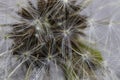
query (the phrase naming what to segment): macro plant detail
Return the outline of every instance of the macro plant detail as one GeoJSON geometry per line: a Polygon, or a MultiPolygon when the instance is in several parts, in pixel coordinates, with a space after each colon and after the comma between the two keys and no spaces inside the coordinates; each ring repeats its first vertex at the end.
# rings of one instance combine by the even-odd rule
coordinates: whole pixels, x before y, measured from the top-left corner
{"type": "Polygon", "coordinates": [[[86,8],[92,0],[84,0],[79,3],[81,4],[77,4],[78,0],[35,0],[37,1],[36,6],[29,0],[27,0],[27,4],[25,8],[21,6],[20,8],[16,13],[19,18],[19,23],[7,24],[2,25],[2,27],[9,26],[12,28],[12,32],[8,33],[6,38],[12,39],[14,42],[9,50],[12,52],[9,54],[16,58],[17,63],[18,62],[16,66],[10,70],[7,77],[6,76],[6,80],[9,80],[17,71],[21,66],[24,70],[24,75],[25,75],[22,80],[101,80],[96,73],[96,71],[103,68],[102,64],[103,62],[103,58],[100,51],[95,48],[94,47],[87,39],[88,35],[85,32],[86,28],[92,27],[88,25],[88,19],[89,17],[85,15],[81,15],[80,12],[86,8]],[[53,75],[53,73],[59,74],[59,79],[58,77],[53,75]],[[32,76],[37,76],[35,77],[32,76]]]}

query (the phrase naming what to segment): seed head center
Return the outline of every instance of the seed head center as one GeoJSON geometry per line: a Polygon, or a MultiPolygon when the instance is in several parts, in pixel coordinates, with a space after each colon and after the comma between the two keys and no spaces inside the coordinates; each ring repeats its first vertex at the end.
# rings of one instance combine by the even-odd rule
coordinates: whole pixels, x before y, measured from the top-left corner
{"type": "Polygon", "coordinates": [[[70,33],[70,31],[68,30],[64,30],[63,32],[64,36],[68,36],[70,33]]]}

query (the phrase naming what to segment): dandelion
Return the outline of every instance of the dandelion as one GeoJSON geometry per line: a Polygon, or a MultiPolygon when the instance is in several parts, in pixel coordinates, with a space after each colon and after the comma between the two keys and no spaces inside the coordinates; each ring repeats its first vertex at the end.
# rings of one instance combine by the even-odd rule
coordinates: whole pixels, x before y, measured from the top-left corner
{"type": "MultiPolygon", "coordinates": [[[[79,5],[77,4],[77,0],[36,0],[36,4],[33,4],[31,0],[27,0],[26,4],[20,6],[22,4],[18,4],[20,7],[16,13],[19,17],[18,22],[4,25],[2,26],[8,26],[12,28],[12,32],[6,34],[11,35],[8,37],[14,41],[14,42],[10,48],[8,49],[12,50],[10,54],[12,56],[16,59],[16,63],[12,66],[10,68],[7,72],[5,79],[9,80],[10,79],[11,79],[18,74],[19,76],[18,70],[22,67],[24,74],[22,78],[19,80],[100,80],[96,71],[103,68],[102,64],[103,60],[103,58],[100,51],[95,48],[91,45],[90,44],[88,40],[86,40],[87,35],[84,31],[92,25],[88,25],[88,16],[79,14],[82,10],[88,6],[92,0],[81,1],[79,5]]],[[[5,54],[0,54],[0,55],[4,55],[5,54]]]]}

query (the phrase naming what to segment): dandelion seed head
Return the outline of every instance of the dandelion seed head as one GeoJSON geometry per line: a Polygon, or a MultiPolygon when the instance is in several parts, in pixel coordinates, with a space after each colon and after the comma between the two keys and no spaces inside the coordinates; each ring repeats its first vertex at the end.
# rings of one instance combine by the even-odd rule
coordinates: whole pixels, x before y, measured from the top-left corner
{"type": "MultiPolygon", "coordinates": [[[[21,21],[25,23],[21,24],[18,24],[10,27],[15,27],[15,30],[13,30],[14,34],[13,34],[15,37],[11,39],[15,39],[15,43],[12,48],[16,47],[18,48],[13,50],[13,56],[16,55],[21,61],[19,62],[23,64],[24,63],[27,69],[26,71],[29,75],[28,71],[33,72],[34,67],[35,68],[39,68],[41,70],[34,76],[39,75],[43,68],[45,73],[41,73],[42,77],[36,78],[41,80],[45,78],[47,75],[47,79],[56,80],[61,80],[56,78],[55,78],[53,74],[55,70],[55,68],[51,67],[52,66],[56,66],[54,67],[60,66],[61,70],[61,72],[63,71],[64,73],[61,73],[67,78],[65,79],[77,80],[81,80],[85,76],[86,78],[86,74],[89,80],[97,80],[97,78],[95,79],[90,78],[91,74],[93,77],[96,71],[92,68],[95,68],[100,65],[102,60],[100,62],[96,57],[94,54],[99,55],[100,60],[102,58],[99,52],[92,47],[91,45],[89,46],[87,45],[87,39],[84,33],[84,31],[87,27],[87,23],[86,20],[87,18],[88,20],[88,24],[90,24],[90,27],[94,25],[96,23],[94,19],[90,19],[89,20],[87,16],[78,14],[78,10],[79,12],[82,5],[82,9],[86,7],[87,7],[87,3],[92,0],[83,1],[85,0],[81,1],[85,4],[81,4],[76,6],[75,3],[78,1],[76,0],[37,0],[38,2],[35,8],[30,2],[28,3],[29,0],[26,1],[28,2],[24,2],[29,4],[25,4],[20,3],[20,8],[21,6],[20,13],[20,17],[25,20],[21,21]],[[24,62],[24,61],[23,57],[29,59],[24,62]],[[21,46],[17,46],[22,43],[24,44],[21,46]],[[27,23],[23,21],[27,21],[32,23],[27,23]],[[78,73],[82,73],[84,75],[82,75],[78,73]],[[81,35],[85,37],[82,37],[81,39],[81,35]],[[45,43],[42,45],[43,41],[45,43]],[[52,76],[54,78],[51,78],[51,74],[52,76]],[[86,40],[82,40],[82,38],[86,40]],[[50,71],[51,69],[52,68],[52,71],[50,71]]],[[[14,69],[12,73],[13,75],[13,72],[17,72],[14,69]]],[[[22,66],[21,64],[17,67],[22,66]]]]}
{"type": "Polygon", "coordinates": [[[83,61],[89,60],[90,58],[89,54],[82,54],[82,57],[83,61]]]}
{"type": "Polygon", "coordinates": [[[63,30],[63,34],[66,38],[70,33],[70,31],[68,30],[63,30]]]}
{"type": "Polygon", "coordinates": [[[35,26],[36,30],[40,31],[41,30],[40,26],[41,28],[41,23],[39,19],[35,19],[37,20],[33,21],[33,23],[35,26]]]}
{"type": "Polygon", "coordinates": [[[50,55],[48,55],[47,60],[48,63],[51,62],[51,61],[53,57],[50,55]]]}

